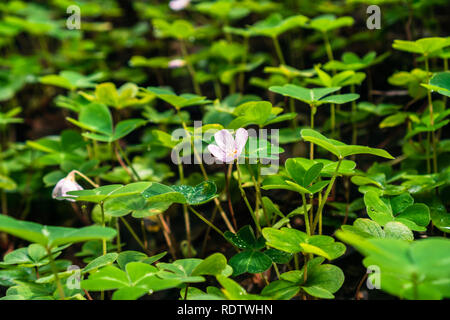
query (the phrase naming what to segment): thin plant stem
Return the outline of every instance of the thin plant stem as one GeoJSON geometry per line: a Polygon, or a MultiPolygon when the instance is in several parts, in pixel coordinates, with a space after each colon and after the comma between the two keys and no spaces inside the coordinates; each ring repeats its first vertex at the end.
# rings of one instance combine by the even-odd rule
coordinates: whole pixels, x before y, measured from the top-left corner
{"type": "Polygon", "coordinates": [[[146,230],[145,226],[144,219],[141,219],[141,232],[142,234],[144,247],[148,250],[148,243],[147,239],[146,230]]]}
{"type": "MultiPolygon", "coordinates": [[[[244,36],[244,51],[241,63],[244,65],[246,64],[247,60],[249,45],[249,38],[248,36],[244,36]]],[[[239,77],[239,88],[240,92],[242,92],[244,91],[244,87],[245,81],[244,83],[245,77],[245,72],[243,71],[241,71],[239,77]]]]}
{"type": "Polygon", "coordinates": [[[116,157],[118,161],[121,166],[125,171],[131,179],[136,181],[136,179],[132,172],[130,171],[123,161],[120,155],[117,147],[114,148],[114,149],[116,157]]]}
{"type": "Polygon", "coordinates": [[[298,255],[296,252],[294,255],[294,262],[295,270],[299,270],[299,262],[298,255]]]}
{"type": "MultiPolygon", "coordinates": [[[[185,222],[186,237],[187,243],[187,248],[188,256],[191,257],[192,255],[192,249],[191,230],[190,221],[188,212],[186,204],[182,204],[183,210],[183,214],[185,222]]],[[[181,185],[185,183],[183,165],[180,160],[178,155],[177,154],[178,166],[178,167],[181,185]]]]}
{"type": "MultiPolygon", "coordinates": [[[[310,128],[313,129],[314,129],[314,122],[315,114],[317,110],[317,107],[313,105],[310,105],[311,108],[310,113],[310,128]]],[[[314,145],[311,141],[310,143],[310,159],[313,160],[314,158],[314,145]]]]}
{"type": "Polygon", "coordinates": [[[336,121],[336,110],[335,105],[333,102],[330,106],[330,113],[331,123],[332,135],[334,138],[335,133],[336,121]]]}
{"type": "Polygon", "coordinates": [[[278,38],[275,35],[272,39],[274,44],[278,59],[280,64],[286,65],[286,63],[280,46],[278,38]]]}
{"type": "Polygon", "coordinates": [[[58,271],[56,267],[55,262],[53,258],[52,253],[50,248],[46,248],[52,272],[54,276],[58,291],[61,298],[63,300],[65,299],[65,295],[64,292],[60,279],[58,275],[58,271]]]}
{"type": "Polygon", "coordinates": [[[234,227],[237,231],[237,223],[235,217],[234,210],[232,205],[230,187],[230,182],[232,174],[233,162],[228,165],[228,169],[225,175],[226,183],[226,191],[228,204],[231,216],[234,226],[234,227]]]}
{"type": "Polygon", "coordinates": [[[204,217],[198,212],[194,209],[193,210],[192,206],[188,206],[189,210],[191,210],[194,214],[211,228],[215,230],[218,234],[219,233],[225,240],[226,238],[223,232],[219,229],[213,224],[204,217]]]}
{"type": "MultiPolygon", "coordinates": [[[[204,256],[208,239],[211,228],[209,225],[208,225],[202,245],[202,248],[201,255],[204,256]]],[[[218,211],[216,206],[213,210],[210,221],[213,225],[216,215],[217,211],[218,211]]]]}
{"type": "Polygon", "coordinates": [[[247,198],[245,191],[242,186],[241,173],[240,167],[238,161],[236,161],[236,166],[238,174],[238,183],[240,191],[246,205],[249,210],[252,217],[259,233],[260,235],[262,232],[262,230],[258,220],[247,198]]]}
{"type": "Polygon", "coordinates": [[[277,264],[274,262],[272,263],[276,274],[278,279],[280,280],[281,278],[279,270],[277,264]]]}
{"type": "Polygon", "coordinates": [[[196,78],[196,72],[193,66],[188,57],[188,52],[184,41],[182,39],[180,42],[180,48],[184,59],[185,59],[189,74],[190,74],[194,89],[195,93],[198,95],[202,95],[201,89],[199,84],[196,78]]]}
{"type": "Polygon", "coordinates": [[[117,235],[116,239],[117,251],[119,254],[121,251],[121,243],[120,230],[120,226],[119,219],[116,219],[116,229],[117,235]]]}
{"type": "MultiPolygon", "coordinates": [[[[351,103],[352,107],[352,144],[355,145],[357,144],[357,138],[358,134],[357,129],[357,125],[355,121],[356,112],[357,112],[356,106],[356,102],[354,99],[351,103]]],[[[354,85],[352,83],[351,88],[351,93],[354,93],[355,91],[354,85]]]]}
{"type": "MultiPolygon", "coordinates": [[[[433,168],[435,173],[439,172],[438,171],[437,164],[436,141],[436,137],[434,129],[431,133],[431,137],[433,152],[433,168]]],[[[429,109],[430,117],[430,122],[431,126],[434,126],[434,121],[433,106],[432,101],[431,92],[427,87],[427,93],[429,109]]],[[[430,80],[429,73],[429,62],[428,57],[429,56],[425,55],[425,61],[426,71],[427,83],[428,85],[430,80]]]]}
{"type": "MultiPolygon", "coordinates": [[[[258,202],[263,210],[263,213],[266,220],[268,226],[270,227],[271,225],[267,210],[262,200],[261,190],[260,185],[261,183],[260,178],[261,168],[261,164],[258,160],[257,167],[257,178],[256,178],[252,175],[251,175],[253,183],[254,183],[255,187],[256,194],[258,202]]],[[[259,206],[255,206],[255,212],[258,212],[259,208],[259,206]]]]}
{"type": "Polygon", "coordinates": [[[147,248],[146,248],[144,244],[139,238],[133,229],[129,224],[124,217],[120,217],[120,218],[122,222],[135,240],[146,253],[150,254],[150,253],[147,248]]]}
{"type": "Polygon", "coordinates": [[[289,98],[289,105],[290,111],[291,113],[295,113],[296,115],[292,120],[291,124],[295,131],[298,125],[298,121],[295,106],[295,100],[293,98],[289,98]]]}
{"type": "Polygon", "coordinates": [[[305,219],[305,223],[307,235],[310,236],[311,234],[311,228],[310,224],[308,211],[307,208],[307,202],[306,197],[304,193],[301,194],[302,198],[303,206],[305,219]]]}
{"type": "MultiPolygon", "coordinates": [[[[101,223],[103,228],[106,228],[105,221],[104,202],[102,201],[100,202],[101,214],[101,223]]],[[[102,240],[102,247],[103,255],[106,255],[107,251],[106,240],[104,237],[102,240]]]]}
{"type": "Polygon", "coordinates": [[[98,184],[94,182],[89,178],[85,175],[79,171],[77,170],[73,170],[72,169],[71,174],[72,172],[80,176],[92,185],[93,187],[98,188],[99,186],[98,184]]]}
{"type": "Polygon", "coordinates": [[[117,139],[116,141],[116,145],[121,155],[124,159],[127,164],[135,176],[137,180],[138,181],[142,180],[141,179],[139,175],[132,165],[128,157],[120,145],[120,144],[117,139]]]}
{"type": "Polygon", "coordinates": [[[325,46],[327,54],[328,60],[330,61],[334,60],[332,49],[328,36],[329,35],[325,32],[324,31],[323,35],[325,46]]]}
{"type": "MultiPolygon", "coordinates": [[[[328,196],[333,186],[338,174],[340,166],[342,162],[343,158],[339,157],[338,163],[332,177],[323,197],[320,202],[319,205],[318,209],[315,216],[312,228],[312,233],[313,235],[319,219],[321,217],[326,201],[327,203],[328,196]]],[[[319,235],[322,234],[321,226],[319,226],[319,235]]]]}
{"type": "Polygon", "coordinates": [[[163,217],[161,213],[160,215],[158,215],[160,223],[163,228],[163,233],[167,244],[171,253],[173,259],[176,260],[176,251],[174,246],[172,242],[171,235],[170,237],[171,232],[169,227],[163,217]]]}

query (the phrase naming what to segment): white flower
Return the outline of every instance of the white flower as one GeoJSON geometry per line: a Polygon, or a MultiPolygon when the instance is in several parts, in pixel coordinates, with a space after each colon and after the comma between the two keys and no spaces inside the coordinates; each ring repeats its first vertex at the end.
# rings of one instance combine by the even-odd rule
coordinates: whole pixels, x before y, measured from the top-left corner
{"type": "MultiPolygon", "coordinates": [[[[67,199],[60,199],[58,198],[65,197],[70,197],[70,195],[67,195],[67,192],[80,190],[84,190],[83,189],[75,180],[75,174],[74,172],[70,172],[66,177],[58,181],[52,192],[52,196],[54,199],[61,200],[66,200],[74,202],[76,200],[65,198],[67,199]]],[[[71,196],[74,197],[76,196],[71,196]]]]}
{"type": "Polygon", "coordinates": [[[184,9],[190,4],[190,0],[171,0],[169,4],[169,6],[172,10],[177,11],[183,10],[184,9]]]}
{"type": "Polygon", "coordinates": [[[171,60],[168,64],[168,67],[171,68],[177,68],[184,67],[186,65],[186,61],[182,59],[175,59],[171,60]]]}
{"type": "Polygon", "coordinates": [[[243,128],[239,128],[236,132],[235,139],[228,130],[224,129],[220,130],[214,135],[215,141],[217,145],[212,144],[208,145],[208,149],[214,157],[221,161],[226,163],[230,163],[239,158],[246,144],[248,138],[248,134],[247,130],[243,128]]]}

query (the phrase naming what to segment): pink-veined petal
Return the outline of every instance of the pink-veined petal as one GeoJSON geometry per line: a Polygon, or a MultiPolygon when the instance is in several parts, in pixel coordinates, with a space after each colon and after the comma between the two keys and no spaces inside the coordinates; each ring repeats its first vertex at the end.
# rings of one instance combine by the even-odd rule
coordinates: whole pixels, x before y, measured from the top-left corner
{"type": "Polygon", "coordinates": [[[215,141],[220,149],[221,149],[226,153],[232,152],[234,149],[235,142],[233,137],[229,131],[225,129],[222,129],[214,134],[215,141]]]}
{"type": "Polygon", "coordinates": [[[247,130],[243,128],[239,128],[236,132],[235,139],[235,147],[237,151],[236,158],[239,157],[243,150],[245,146],[248,139],[248,132],[247,130]]]}
{"type": "Polygon", "coordinates": [[[226,162],[226,158],[227,158],[225,153],[222,149],[215,145],[211,144],[209,146],[208,144],[208,149],[213,156],[223,162],[226,162]]]}

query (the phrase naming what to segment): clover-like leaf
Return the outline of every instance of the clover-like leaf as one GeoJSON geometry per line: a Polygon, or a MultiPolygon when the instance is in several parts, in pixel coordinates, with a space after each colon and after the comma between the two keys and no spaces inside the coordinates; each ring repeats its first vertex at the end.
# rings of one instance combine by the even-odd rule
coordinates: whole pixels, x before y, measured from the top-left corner
{"type": "Polygon", "coordinates": [[[160,99],[166,102],[177,109],[180,109],[186,107],[197,105],[201,105],[206,104],[212,102],[204,97],[193,94],[186,94],[176,95],[173,91],[166,89],[155,87],[149,87],[145,90],[155,95],[160,99]]]}
{"type": "Polygon", "coordinates": [[[153,183],[152,185],[142,192],[142,196],[148,201],[153,202],[180,203],[185,203],[191,205],[199,205],[208,202],[216,197],[217,188],[214,182],[210,181],[205,181],[194,187],[186,185],[175,185],[170,187],[157,183],[153,183]]]}
{"type": "Polygon", "coordinates": [[[302,138],[306,141],[311,142],[322,147],[335,155],[339,158],[343,158],[351,155],[362,154],[370,154],[390,159],[394,159],[389,153],[382,149],[372,148],[364,146],[352,145],[347,145],[339,141],[327,138],[318,132],[314,130],[310,129],[302,129],[301,134],[302,138]]]}
{"type": "Polygon", "coordinates": [[[346,247],[341,243],[334,242],[332,237],[319,235],[313,236],[309,236],[299,230],[287,228],[282,228],[279,230],[272,228],[263,228],[263,235],[266,240],[267,245],[282,251],[285,251],[291,253],[295,253],[302,252],[315,254],[326,258],[330,260],[334,259],[344,254],[346,247]]]}
{"type": "Polygon", "coordinates": [[[81,282],[81,285],[84,289],[92,291],[116,290],[113,295],[113,300],[133,300],[137,299],[145,294],[167,289],[175,287],[181,283],[179,280],[162,278],[157,275],[159,269],[148,264],[140,262],[131,262],[126,265],[125,271],[113,266],[107,266],[102,268],[97,272],[90,275],[88,279],[81,282]]]}
{"type": "Polygon", "coordinates": [[[342,231],[338,231],[336,234],[339,239],[353,246],[365,256],[364,262],[364,266],[375,265],[379,267],[379,271],[381,290],[385,291],[398,297],[405,299],[440,299],[450,297],[449,287],[450,279],[450,263],[447,259],[443,259],[450,250],[450,240],[443,238],[434,237],[410,242],[396,239],[365,239],[355,234],[342,231]]]}
{"type": "Polygon", "coordinates": [[[256,23],[249,28],[250,35],[255,36],[260,35],[268,37],[275,38],[287,31],[294,28],[303,26],[308,20],[308,18],[302,15],[297,15],[293,16],[283,19],[280,13],[274,13],[264,20],[256,23]]]}
{"type": "Polygon", "coordinates": [[[13,218],[4,215],[0,215],[0,231],[2,231],[31,242],[39,244],[45,247],[52,247],[59,246],[71,243],[88,241],[89,240],[99,240],[103,239],[108,240],[112,239],[117,234],[114,229],[97,226],[90,226],[77,229],[78,228],[72,228],[41,225],[37,223],[17,220],[13,218]]]}

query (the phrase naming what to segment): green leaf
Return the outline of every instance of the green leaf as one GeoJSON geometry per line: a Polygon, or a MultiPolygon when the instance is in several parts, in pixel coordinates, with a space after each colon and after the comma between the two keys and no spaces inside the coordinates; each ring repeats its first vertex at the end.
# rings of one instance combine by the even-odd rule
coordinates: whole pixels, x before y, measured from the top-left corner
{"type": "Polygon", "coordinates": [[[261,252],[253,250],[246,250],[233,256],[229,261],[230,265],[233,269],[233,276],[237,276],[247,272],[252,273],[258,273],[263,272],[270,268],[272,264],[271,258],[261,252]]]}
{"type": "Polygon", "coordinates": [[[92,189],[88,189],[76,191],[72,191],[67,193],[71,199],[75,199],[77,201],[84,201],[98,203],[106,201],[107,199],[111,199],[133,195],[137,195],[140,194],[149,188],[153,184],[150,182],[137,182],[125,185],[115,184],[111,185],[107,185],[92,189]],[[76,196],[75,198],[72,196],[76,196]]]}
{"type": "Polygon", "coordinates": [[[397,214],[401,212],[414,203],[414,198],[408,193],[401,193],[403,194],[390,198],[390,203],[394,214],[397,214]]]}
{"type": "Polygon", "coordinates": [[[189,205],[197,205],[205,203],[211,200],[216,197],[217,187],[213,181],[205,181],[194,187],[185,185],[181,185],[173,186],[172,187],[175,191],[181,193],[185,197],[186,201],[189,205]]]}
{"type": "Polygon", "coordinates": [[[385,234],[385,238],[398,239],[410,241],[414,241],[414,236],[412,232],[407,226],[400,222],[392,221],[394,222],[389,222],[385,224],[384,230],[385,234]]]}
{"type": "Polygon", "coordinates": [[[284,152],[284,149],[278,146],[272,144],[267,140],[262,138],[258,138],[250,136],[248,139],[242,154],[240,155],[246,158],[253,159],[269,159],[276,160],[279,158],[279,154],[284,152]]]}
{"type": "Polygon", "coordinates": [[[288,158],[290,159],[286,160],[285,165],[286,170],[291,178],[298,184],[301,186],[305,187],[308,185],[305,185],[304,180],[306,173],[306,171],[298,160],[294,158],[288,158]]]}
{"type": "Polygon", "coordinates": [[[40,244],[45,247],[53,247],[71,243],[88,241],[89,240],[102,240],[100,239],[111,240],[116,235],[116,231],[110,228],[95,226],[84,227],[79,229],[62,227],[46,226],[31,222],[17,220],[0,214],[0,231],[5,232],[28,241],[40,244]]]}
{"type": "Polygon", "coordinates": [[[177,260],[172,263],[158,263],[157,266],[160,270],[158,273],[158,276],[164,279],[171,280],[169,279],[177,280],[184,283],[194,283],[206,281],[204,277],[199,275],[193,275],[193,271],[201,264],[203,260],[195,258],[191,258],[189,259],[181,259],[177,260]]]}
{"type": "Polygon", "coordinates": [[[261,237],[257,239],[251,226],[247,225],[243,227],[235,234],[227,230],[224,234],[228,241],[238,248],[241,249],[250,249],[259,250],[263,248],[265,243],[263,238],[261,237]]]}
{"type": "Polygon", "coordinates": [[[305,243],[300,243],[301,249],[302,247],[302,252],[315,254],[324,257],[329,260],[337,258],[345,253],[346,248],[344,244],[335,242],[332,237],[326,236],[317,235],[309,237],[305,243]]]}
{"type": "Polygon", "coordinates": [[[270,258],[274,263],[283,264],[289,263],[292,257],[292,254],[287,253],[273,248],[271,248],[264,251],[264,254],[270,258]]]}
{"type": "Polygon", "coordinates": [[[264,228],[262,231],[263,235],[266,240],[268,245],[279,250],[284,251],[290,253],[299,253],[302,249],[299,243],[303,243],[306,241],[307,237],[306,233],[300,231],[295,229],[286,228],[282,228],[279,230],[272,228],[264,228]]]}
{"type": "Polygon", "coordinates": [[[237,283],[231,279],[228,278],[223,276],[217,276],[217,279],[221,285],[222,285],[223,289],[222,291],[226,298],[230,300],[265,300],[266,298],[262,296],[247,293],[244,288],[243,288],[237,283]]]}
{"type": "Polygon", "coordinates": [[[92,88],[96,85],[94,81],[98,80],[103,76],[102,73],[97,73],[87,76],[78,73],[73,71],[62,71],[57,75],[47,75],[40,78],[39,77],[39,81],[44,84],[58,86],[66,89],[73,90],[80,88],[92,88]]]}
{"type": "Polygon", "coordinates": [[[192,94],[185,94],[177,95],[173,92],[169,90],[156,87],[148,87],[146,90],[151,93],[156,95],[158,98],[163,100],[171,105],[177,109],[180,109],[186,107],[197,105],[201,105],[206,104],[211,102],[204,97],[192,94]]]}
{"type": "Polygon", "coordinates": [[[443,205],[441,201],[434,197],[432,205],[430,206],[431,216],[434,225],[440,230],[447,233],[450,233],[450,215],[446,210],[445,206],[443,205]]]}
{"type": "Polygon", "coordinates": [[[216,276],[221,275],[228,276],[232,274],[229,271],[226,257],[220,253],[216,253],[211,255],[201,262],[200,264],[196,266],[192,272],[192,276],[211,275],[216,276]]]}
{"type": "Polygon", "coordinates": [[[288,281],[280,280],[271,281],[270,284],[264,287],[261,293],[261,295],[274,299],[279,300],[289,300],[298,294],[300,290],[299,286],[288,281]]]}
{"type": "Polygon", "coordinates": [[[149,257],[144,253],[136,251],[130,251],[132,250],[128,251],[124,251],[120,253],[117,259],[117,263],[122,270],[125,270],[126,265],[131,262],[142,262],[149,257]]]}
{"type": "Polygon", "coordinates": [[[309,21],[306,27],[314,29],[324,33],[324,32],[328,32],[332,30],[347,26],[353,25],[354,21],[353,17],[348,16],[336,18],[333,14],[326,14],[317,17],[309,21]]]}
{"type": "Polygon", "coordinates": [[[87,130],[103,134],[109,136],[113,136],[113,123],[111,114],[107,106],[103,104],[99,103],[90,103],[89,105],[83,106],[79,114],[78,122],[69,118],[68,120],[80,127],[87,130]]]}
{"type": "Polygon", "coordinates": [[[334,95],[328,96],[320,100],[320,102],[324,103],[343,104],[356,100],[361,96],[358,94],[341,94],[339,95],[334,95]]]}
{"type": "Polygon", "coordinates": [[[395,239],[364,239],[356,235],[345,232],[339,231],[336,234],[338,238],[348,243],[353,246],[365,256],[364,264],[367,266],[372,265],[377,265],[380,269],[377,275],[381,277],[379,282],[382,290],[398,297],[405,299],[440,299],[450,297],[450,259],[443,259],[450,250],[450,239],[436,237],[412,241],[407,241],[395,239]]]}
{"type": "Polygon", "coordinates": [[[199,205],[207,202],[218,196],[216,195],[217,189],[215,183],[211,181],[205,181],[194,187],[186,185],[177,185],[169,187],[158,183],[154,183],[148,188],[142,192],[142,196],[148,201],[153,202],[180,203],[186,203],[190,205],[199,205]]]}
{"type": "Polygon", "coordinates": [[[419,226],[426,227],[429,223],[431,219],[430,215],[430,211],[427,205],[420,203],[418,204],[414,204],[408,207],[400,213],[401,214],[396,215],[396,219],[406,219],[412,221],[419,226]]]}
{"type": "Polygon", "coordinates": [[[342,226],[342,229],[347,230],[354,232],[356,231],[359,235],[366,237],[384,238],[385,234],[385,233],[381,226],[376,222],[372,220],[365,218],[357,218],[353,224],[352,229],[346,229],[351,226],[342,226]]]}
{"type": "Polygon", "coordinates": [[[423,38],[415,41],[395,40],[394,39],[393,48],[398,50],[410,52],[417,53],[424,55],[428,55],[444,48],[450,45],[450,41],[448,38],[436,37],[431,37],[427,38],[423,38]]]}
{"type": "Polygon", "coordinates": [[[271,103],[263,101],[253,101],[242,104],[235,109],[233,113],[238,116],[227,126],[232,129],[236,129],[248,126],[254,124],[262,126],[266,123],[270,116],[272,112],[272,107],[271,103]]]}
{"type": "Polygon", "coordinates": [[[181,282],[175,279],[162,279],[156,275],[159,270],[153,266],[140,262],[129,262],[126,266],[124,271],[112,266],[107,266],[90,275],[88,279],[81,282],[82,287],[87,290],[94,291],[113,290],[118,289],[113,295],[113,300],[134,300],[146,294],[175,287],[181,283],[181,282]]]}
{"type": "Polygon", "coordinates": [[[391,207],[390,207],[380,198],[378,194],[373,191],[368,191],[364,196],[364,201],[369,217],[378,223],[383,226],[387,223],[394,220],[394,218],[391,207]]]}
{"type": "Polygon", "coordinates": [[[299,253],[297,252],[311,253],[322,256],[330,260],[341,256],[345,251],[345,246],[341,243],[336,243],[332,237],[326,236],[308,236],[304,233],[298,230],[287,228],[282,228],[279,230],[272,228],[263,228],[263,235],[267,242],[266,244],[271,247],[290,253],[299,253]]]}
{"type": "Polygon", "coordinates": [[[432,77],[429,82],[429,85],[421,84],[424,86],[445,96],[450,97],[450,72],[446,71],[448,72],[441,72],[435,73],[432,77]]]}
{"type": "Polygon", "coordinates": [[[306,171],[306,172],[304,176],[303,185],[304,186],[308,186],[312,184],[314,180],[316,180],[319,176],[324,166],[323,163],[317,163],[313,165],[306,171]]]}
{"type": "Polygon", "coordinates": [[[106,254],[96,258],[83,268],[83,273],[91,272],[98,269],[111,264],[114,263],[117,259],[119,255],[116,253],[108,253],[106,254]]]}
{"type": "Polygon", "coordinates": [[[327,101],[321,102],[320,99],[331,93],[335,92],[341,89],[341,87],[319,88],[310,89],[291,84],[287,84],[283,86],[274,86],[269,88],[270,91],[281,94],[304,102],[308,104],[317,106],[327,101]]]}
{"type": "Polygon", "coordinates": [[[249,28],[250,35],[255,36],[260,35],[268,37],[275,38],[285,32],[294,28],[303,26],[308,20],[308,18],[302,15],[297,15],[293,16],[283,19],[280,13],[274,13],[264,20],[256,23],[249,28]]]}
{"type": "Polygon", "coordinates": [[[16,185],[15,181],[8,177],[0,174],[0,189],[9,190],[15,190],[17,187],[17,183],[16,185]]]}
{"type": "Polygon", "coordinates": [[[351,145],[347,145],[341,142],[331,139],[327,138],[318,132],[314,130],[310,129],[302,129],[301,134],[302,138],[306,141],[311,142],[320,146],[337,156],[339,158],[343,158],[351,155],[362,154],[371,154],[390,159],[394,159],[389,153],[384,150],[380,149],[372,148],[364,146],[351,145]]]}
{"type": "Polygon", "coordinates": [[[341,287],[344,282],[344,274],[342,270],[338,267],[330,264],[325,264],[316,266],[307,271],[307,279],[306,283],[302,285],[302,289],[306,291],[307,293],[316,297],[328,299],[334,298],[333,293],[337,292],[341,287]]]}

